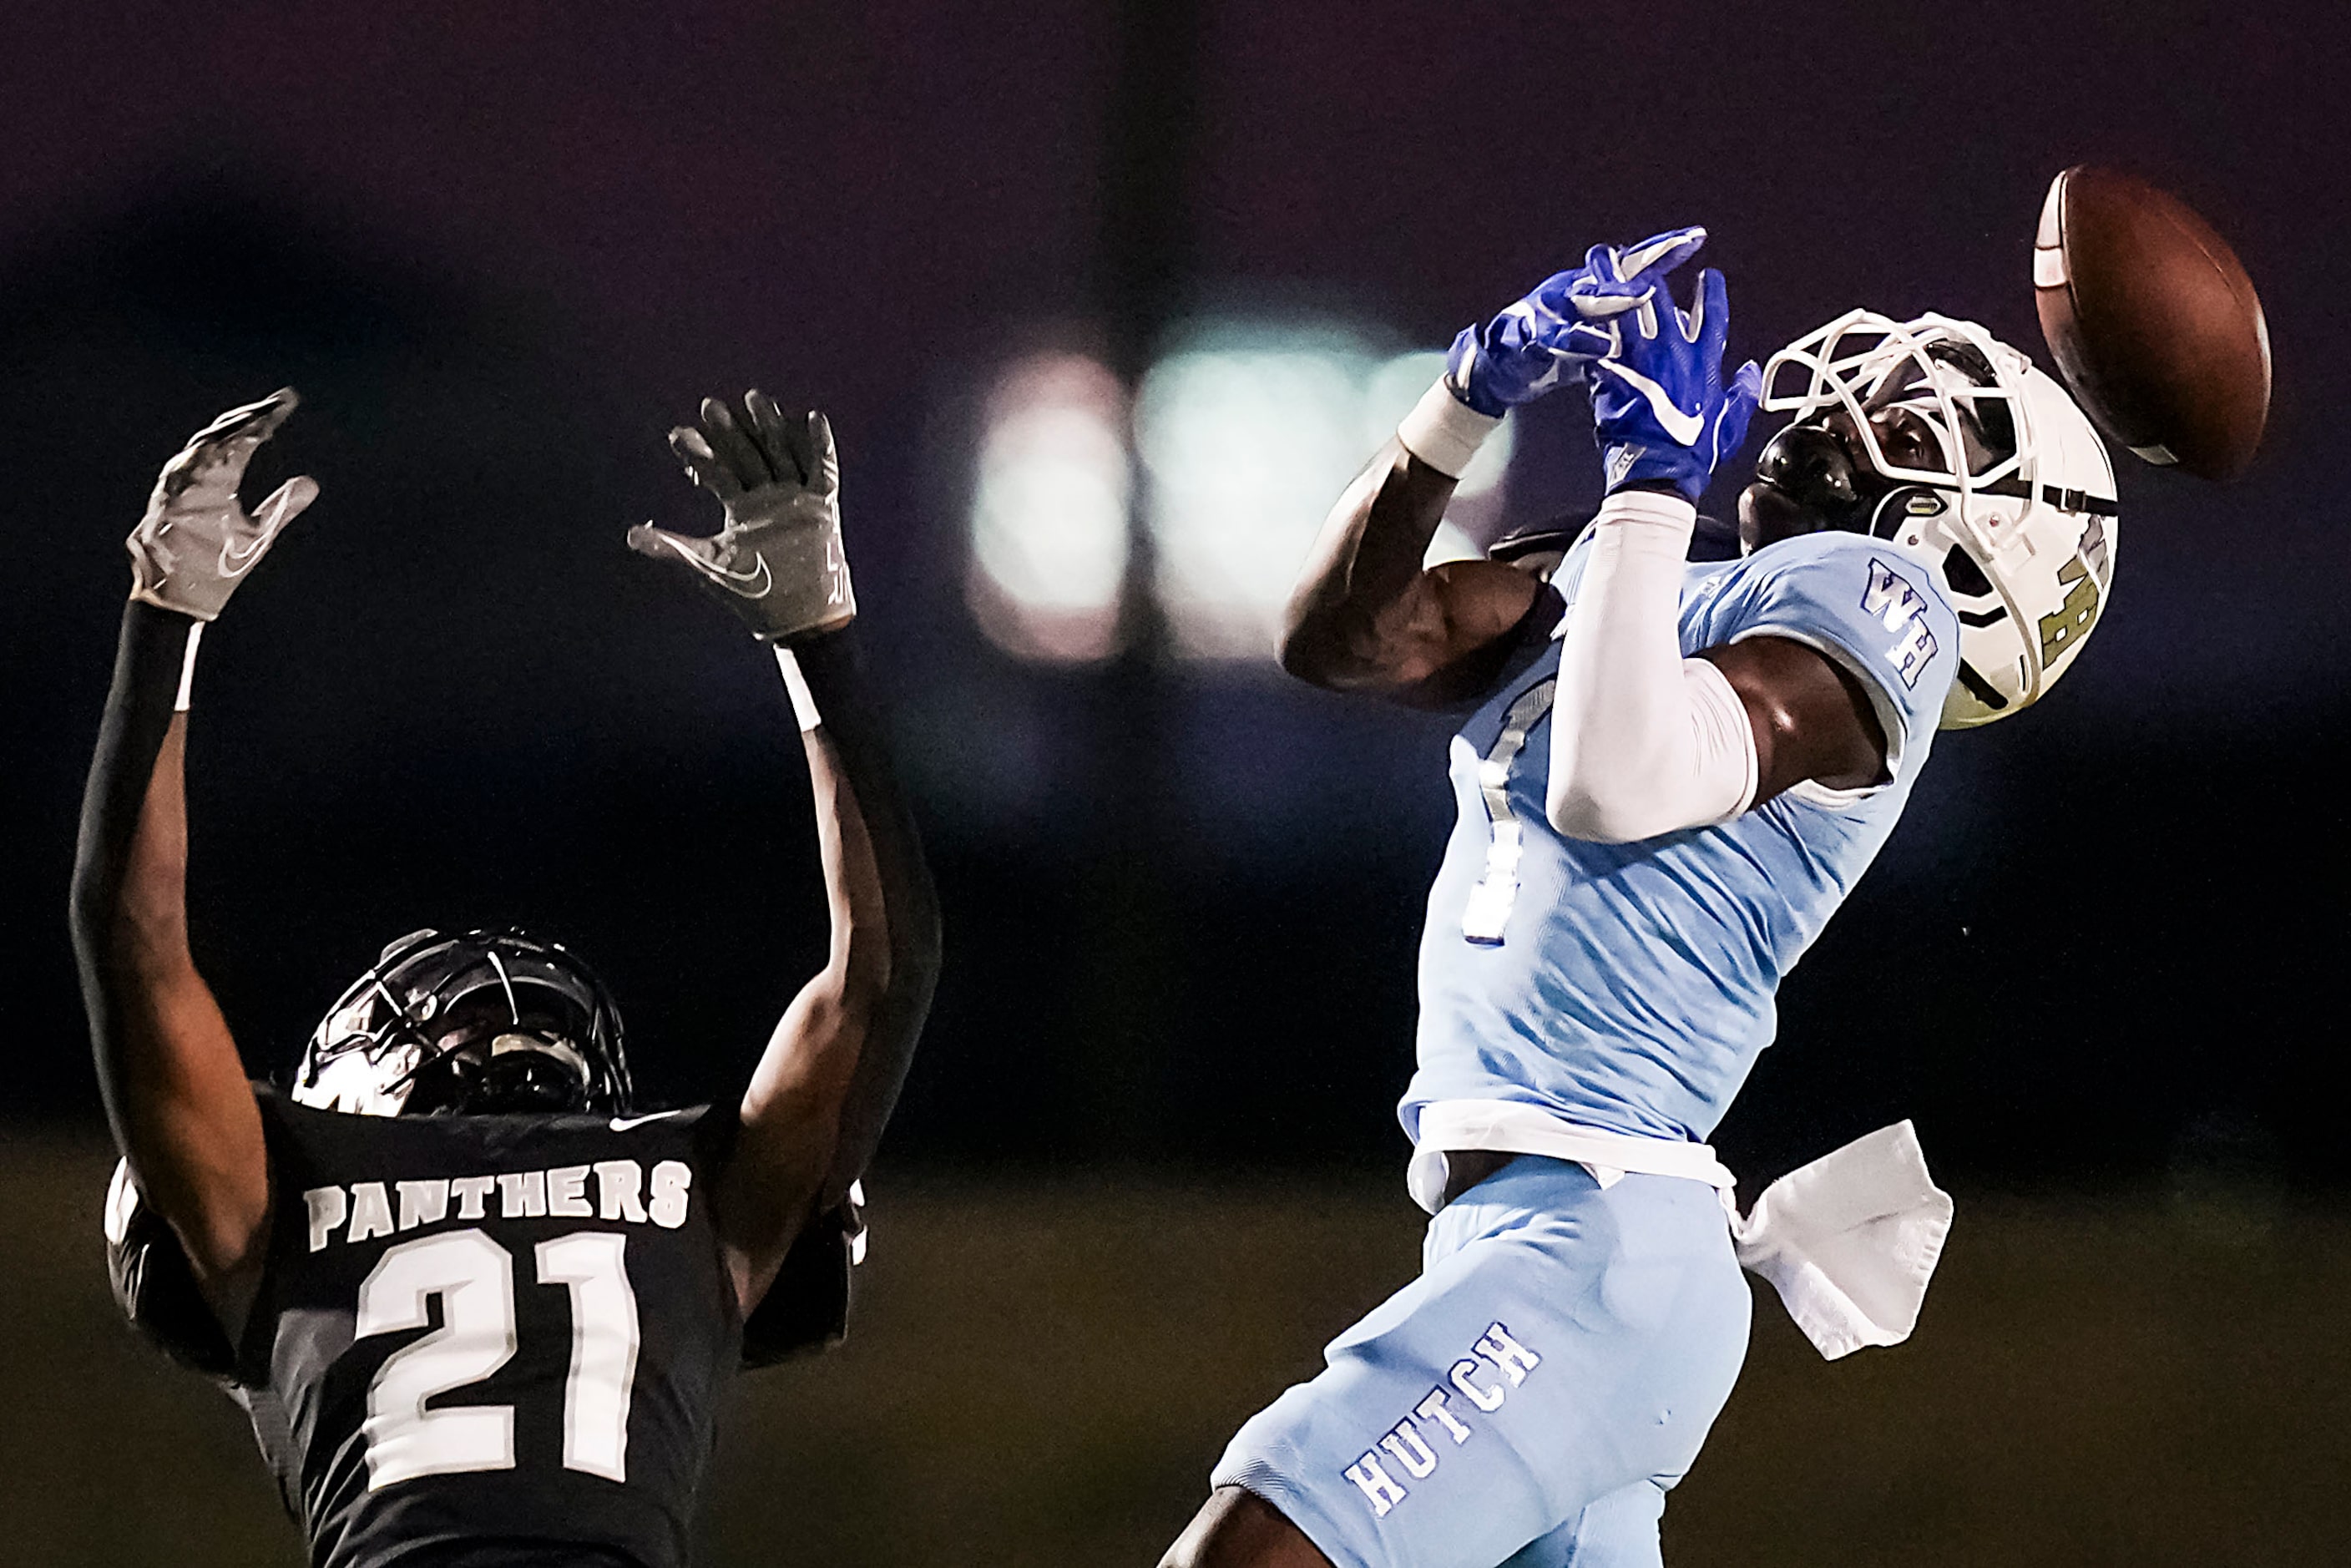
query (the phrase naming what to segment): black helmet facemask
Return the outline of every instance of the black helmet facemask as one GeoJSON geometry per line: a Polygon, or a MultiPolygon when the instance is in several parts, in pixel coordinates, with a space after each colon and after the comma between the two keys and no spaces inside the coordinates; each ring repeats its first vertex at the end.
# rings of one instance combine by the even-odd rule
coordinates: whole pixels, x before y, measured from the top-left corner
{"type": "Polygon", "coordinates": [[[569,1112],[620,1114],[630,1109],[631,1091],[617,1008],[594,975],[569,950],[514,930],[450,935],[427,929],[390,945],[376,966],[349,988],[315,1031],[296,1074],[292,1095],[299,1103],[372,1114],[492,1114],[569,1112]]]}

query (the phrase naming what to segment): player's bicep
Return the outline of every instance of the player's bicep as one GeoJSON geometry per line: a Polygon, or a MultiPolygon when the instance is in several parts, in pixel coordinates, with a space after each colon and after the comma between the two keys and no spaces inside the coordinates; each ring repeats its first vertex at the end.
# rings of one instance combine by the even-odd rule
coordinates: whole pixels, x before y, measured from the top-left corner
{"type": "Polygon", "coordinates": [[[1560,601],[1541,581],[1514,568],[1492,562],[1465,560],[1442,563],[1424,572],[1412,591],[1393,607],[1381,625],[1367,630],[1357,657],[1346,674],[1328,671],[1316,682],[1332,689],[1376,695],[1412,708],[1455,708],[1489,695],[1530,635],[1539,643],[1561,613],[1560,601]]]}
{"type": "Polygon", "coordinates": [[[756,1307],[813,1209],[832,1159],[861,1040],[869,1019],[830,969],[804,986],[780,1019],[743,1099],[738,1114],[740,1125],[720,1181],[717,1221],[739,1298],[747,1312],[756,1307]]]}
{"type": "Polygon", "coordinates": [[[1294,600],[1279,653],[1284,670],[1301,680],[1336,691],[1387,696],[1425,706],[1459,701],[1460,672],[1472,669],[1499,644],[1504,643],[1542,591],[1540,581],[1511,566],[1483,560],[1456,560],[1413,571],[1392,588],[1376,591],[1311,579],[1294,600]]]}
{"type": "Polygon", "coordinates": [[[1538,642],[1560,614],[1560,601],[1541,582],[1515,568],[1494,562],[1465,560],[1441,563],[1422,574],[1429,601],[1422,632],[1384,694],[1405,706],[1443,708],[1474,701],[1489,693],[1531,630],[1538,642]]]}
{"type": "Polygon", "coordinates": [[[1959,626],[1932,568],[1860,536],[1825,533],[1770,546],[1752,559],[1771,565],[1750,587],[1721,635],[1730,664],[1723,667],[1756,720],[1763,798],[1808,779],[1837,789],[1865,789],[1897,777],[1936,729],[1955,665],[1959,626]]]}
{"type": "Polygon", "coordinates": [[[1798,783],[1812,780],[1836,790],[1862,789],[1887,781],[1886,733],[1863,680],[1833,657],[1792,638],[1761,634],[1699,653],[1720,671],[1748,712],[1757,752],[1757,786],[1752,803],[1759,806],[1798,783]]]}
{"type": "Polygon", "coordinates": [[[241,1271],[256,1255],[268,1208],[267,1157],[258,1108],[232,1039],[208,988],[192,970],[183,976],[155,979],[124,999],[120,1021],[127,1038],[117,1073],[118,1124],[127,1155],[155,1207],[181,1236],[197,1275],[206,1285],[241,1271]]]}

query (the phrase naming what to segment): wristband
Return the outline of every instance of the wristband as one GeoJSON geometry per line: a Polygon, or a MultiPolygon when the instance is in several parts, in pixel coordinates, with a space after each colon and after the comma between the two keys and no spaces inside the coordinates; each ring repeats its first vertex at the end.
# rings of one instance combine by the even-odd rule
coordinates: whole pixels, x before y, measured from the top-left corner
{"type": "Polygon", "coordinates": [[[1458,479],[1486,438],[1501,423],[1500,416],[1488,416],[1469,407],[1458,397],[1442,377],[1432,385],[1397,427],[1397,439],[1406,451],[1426,465],[1449,477],[1458,479]]]}
{"type": "Polygon", "coordinates": [[[799,730],[804,734],[817,730],[822,722],[814,695],[791,650],[780,643],[774,644],[776,660],[793,708],[799,730]]]}
{"type": "Polygon", "coordinates": [[[184,713],[190,711],[193,674],[202,635],[207,622],[200,619],[192,622],[187,633],[183,658],[183,665],[173,707],[174,713],[184,713]]]}

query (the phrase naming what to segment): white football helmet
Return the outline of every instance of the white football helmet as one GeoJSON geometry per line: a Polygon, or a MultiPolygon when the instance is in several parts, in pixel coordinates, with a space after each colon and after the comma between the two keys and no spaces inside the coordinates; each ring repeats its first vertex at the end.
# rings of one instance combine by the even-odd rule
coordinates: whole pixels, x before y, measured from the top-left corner
{"type": "Polygon", "coordinates": [[[1867,515],[1867,531],[1929,560],[1944,573],[1961,626],[1959,671],[1944,706],[1942,728],[1970,727],[2011,715],[2037,700],[2069,667],[2096,623],[2111,587],[2116,529],[2116,490],[2109,455],[2091,423],[2060,384],[1977,324],[1930,314],[1906,322],[1855,309],[1792,343],[1766,362],[1761,408],[1856,430],[1867,462],[1889,486],[1867,515]],[[1889,459],[1881,438],[1888,412],[1915,413],[1940,452],[1909,451],[1928,460],[1911,466],[1889,459]]]}

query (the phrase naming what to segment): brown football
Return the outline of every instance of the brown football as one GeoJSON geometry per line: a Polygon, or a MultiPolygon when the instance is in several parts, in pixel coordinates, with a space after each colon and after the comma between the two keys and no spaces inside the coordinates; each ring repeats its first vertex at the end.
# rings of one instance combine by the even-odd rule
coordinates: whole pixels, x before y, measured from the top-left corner
{"type": "Polygon", "coordinates": [[[2262,308],[2243,267],[2212,228],[2178,198],[2116,171],[2081,164],[2060,173],[2049,189],[2036,234],[2032,277],[2042,329],[2061,372],[2087,412],[2107,434],[2145,459],[2213,479],[2233,478],[2250,464],[2264,427],[2271,391],[2270,349],[2262,308]]]}

